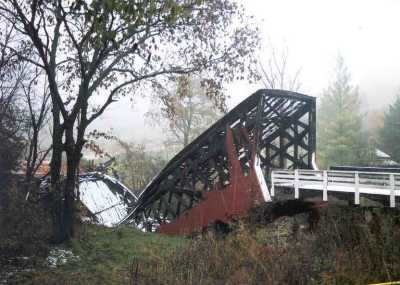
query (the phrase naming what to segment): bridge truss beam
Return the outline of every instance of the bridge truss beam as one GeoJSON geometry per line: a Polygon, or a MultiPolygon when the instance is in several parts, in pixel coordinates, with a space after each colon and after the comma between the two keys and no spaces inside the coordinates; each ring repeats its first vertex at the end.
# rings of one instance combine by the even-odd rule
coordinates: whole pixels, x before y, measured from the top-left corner
{"type": "MultiPolygon", "coordinates": [[[[136,207],[132,213],[126,217],[126,221],[142,225],[147,222],[159,224],[165,224],[173,221],[183,213],[187,212],[200,203],[207,203],[204,199],[206,193],[214,191],[222,191],[236,180],[232,176],[232,167],[233,163],[229,157],[226,141],[228,132],[232,133],[235,155],[240,164],[244,177],[252,171],[252,158],[256,152],[261,168],[267,182],[269,183],[270,172],[274,168],[294,169],[299,168],[305,169],[312,168],[312,161],[316,146],[315,138],[316,130],[316,113],[315,98],[301,94],[282,90],[259,90],[239,104],[175,156],[144,190],[140,196],[136,207]]],[[[232,213],[226,213],[227,217],[232,213]]]]}

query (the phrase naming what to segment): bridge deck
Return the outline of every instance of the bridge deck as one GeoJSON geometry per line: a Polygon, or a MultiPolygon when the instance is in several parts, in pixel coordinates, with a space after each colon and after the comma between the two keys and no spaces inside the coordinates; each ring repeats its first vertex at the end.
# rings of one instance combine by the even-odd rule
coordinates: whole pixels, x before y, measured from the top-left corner
{"type": "Polygon", "coordinates": [[[386,173],[370,172],[348,171],[307,170],[297,169],[295,170],[273,170],[271,174],[271,197],[275,196],[276,189],[280,187],[290,188],[294,188],[295,199],[298,199],[300,190],[314,190],[322,192],[323,201],[328,201],[328,192],[354,193],[354,200],[355,204],[360,204],[360,194],[380,195],[387,196],[390,201],[390,207],[395,207],[396,201],[395,197],[400,195],[400,173],[386,173]]]}

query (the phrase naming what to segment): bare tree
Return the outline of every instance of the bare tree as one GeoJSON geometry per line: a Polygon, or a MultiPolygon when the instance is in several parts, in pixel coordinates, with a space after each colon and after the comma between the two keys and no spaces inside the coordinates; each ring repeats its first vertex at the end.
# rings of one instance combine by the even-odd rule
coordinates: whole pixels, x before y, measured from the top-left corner
{"type": "Polygon", "coordinates": [[[15,26],[11,25],[5,25],[0,42],[6,43],[0,47],[1,60],[0,65],[0,127],[2,146],[0,152],[1,152],[2,172],[10,170],[11,165],[19,168],[22,166],[18,159],[26,158],[26,185],[29,185],[40,164],[48,154],[51,149],[41,150],[39,144],[39,134],[41,130],[45,125],[48,111],[49,111],[49,94],[45,92],[40,97],[36,85],[40,75],[37,69],[33,68],[31,64],[27,62],[21,61],[15,53],[10,52],[6,46],[14,42],[16,33],[15,26]],[[26,149],[26,156],[22,156],[26,149]]]}
{"type": "MultiPolygon", "coordinates": [[[[23,148],[23,129],[25,128],[24,117],[19,106],[19,94],[21,83],[24,79],[24,71],[18,63],[16,58],[4,48],[0,48],[0,142],[0,181],[3,182],[8,180],[10,172],[16,168],[18,159],[19,158],[23,148]]],[[[15,29],[11,26],[6,26],[0,36],[2,42],[9,43],[12,41],[12,34],[15,29]]]]}
{"type": "Polygon", "coordinates": [[[258,46],[258,35],[252,24],[243,14],[243,9],[230,0],[205,1],[133,1],[114,0],[76,1],[70,2],[61,0],[45,1],[6,0],[0,3],[0,16],[15,26],[19,33],[18,46],[1,44],[11,52],[16,53],[20,59],[27,61],[43,70],[48,82],[52,106],[52,146],[51,175],[52,193],[58,195],[62,211],[56,215],[55,225],[58,230],[57,240],[61,241],[70,238],[73,234],[74,217],[76,212],[74,192],[82,149],[86,141],[85,136],[88,126],[102,114],[120,96],[134,93],[136,87],[155,78],[163,78],[168,79],[170,75],[183,74],[202,71],[219,81],[231,80],[242,75],[244,67],[255,62],[251,55],[258,46]],[[67,172],[65,182],[61,188],[60,175],[63,152],[66,156],[67,172]],[[34,51],[33,58],[19,51],[32,46],[34,51]],[[97,106],[90,103],[104,98],[103,103],[97,106]]]}
{"type": "Polygon", "coordinates": [[[42,88],[37,87],[39,77],[41,75],[37,68],[32,68],[26,71],[30,73],[30,77],[21,87],[26,101],[28,117],[28,128],[26,136],[27,143],[26,152],[26,180],[29,184],[42,163],[47,157],[51,150],[51,146],[43,148],[40,145],[40,134],[43,129],[48,123],[50,108],[50,94],[46,82],[44,82],[42,88]]]}
{"type": "Polygon", "coordinates": [[[176,78],[174,87],[164,88],[164,95],[159,98],[160,107],[149,111],[146,115],[150,118],[153,123],[163,126],[167,134],[165,144],[171,148],[176,146],[179,150],[187,145],[220,117],[226,108],[224,98],[216,94],[222,91],[218,88],[210,89],[210,85],[205,83],[198,77],[183,75],[176,78]]]}
{"type": "Polygon", "coordinates": [[[141,144],[128,143],[121,140],[122,139],[117,139],[118,144],[119,144],[124,152],[116,157],[115,168],[118,175],[127,186],[138,194],[142,191],[149,182],[161,169],[167,162],[159,155],[151,152],[146,149],[145,145],[141,144]]]}
{"type": "Polygon", "coordinates": [[[278,54],[275,49],[272,45],[271,56],[268,61],[266,65],[262,65],[261,59],[259,62],[259,74],[262,82],[265,88],[272,89],[279,89],[293,91],[297,91],[301,88],[301,84],[299,80],[299,76],[302,70],[299,68],[295,71],[294,75],[291,75],[288,65],[289,53],[289,49],[286,45],[278,54]]]}

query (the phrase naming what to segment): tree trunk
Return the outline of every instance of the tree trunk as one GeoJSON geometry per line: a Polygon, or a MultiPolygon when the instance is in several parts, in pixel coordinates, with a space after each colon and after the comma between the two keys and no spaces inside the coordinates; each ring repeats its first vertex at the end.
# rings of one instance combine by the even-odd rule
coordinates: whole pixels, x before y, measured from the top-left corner
{"type": "Polygon", "coordinates": [[[62,223],[63,217],[62,200],[63,200],[61,180],[61,171],[62,161],[63,145],[62,141],[63,133],[64,132],[60,122],[60,112],[56,104],[54,104],[53,109],[53,130],[52,142],[53,146],[51,160],[50,176],[51,180],[49,202],[51,206],[52,215],[53,219],[53,233],[54,231],[53,240],[54,242],[59,243],[63,241],[63,236],[64,236],[62,223]]]}
{"type": "Polygon", "coordinates": [[[63,212],[64,210],[62,225],[63,223],[64,235],[63,239],[67,240],[74,237],[74,230],[75,220],[77,217],[77,212],[75,199],[75,195],[77,172],[77,167],[78,163],[73,155],[74,153],[72,149],[72,153],[67,150],[67,175],[64,187],[64,195],[63,212]]]}
{"type": "MultiPolygon", "coordinates": [[[[81,152],[85,142],[84,135],[87,125],[87,121],[78,123],[77,130],[76,141],[74,137],[74,130],[76,117],[72,116],[65,118],[62,124],[60,118],[61,113],[56,104],[53,104],[53,133],[53,148],[51,168],[51,174],[54,215],[54,223],[55,243],[61,243],[75,236],[75,227],[79,225],[78,221],[77,202],[79,199],[79,194],[76,190],[81,152]],[[65,151],[67,164],[66,175],[61,184],[62,155],[65,151]],[[65,143],[62,142],[65,137],[65,143]]],[[[86,118],[86,113],[87,105],[81,109],[83,118],[86,118]]]]}
{"type": "Polygon", "coordinates": [[[189,143],[189,133],[190,131],[188,130],[184,132],[183,143],[183,147],[186,147],[189,143]]]}
{"type": "Polygon", "coordinates": [[[63,129],[60,122],[60,112],[56,104],[53,107],[53,127],[52,131],[53,131],[52,141],[53,147],[52,151],[51,164],[50,172],[51,180],[52,191],[57,190],[56,187],[60,182],[60,179],[62,160],[63,145],[62,141],[63,133],[63,129]]]}
{"type": "Polygon", "coordinates": [[[25,176],[25,180],[29,187],[29,185],[32,181],[34,174],[34,172],[38,157],[38,135],[39,137],[38,131],[34,125],[33,127],[33,132],[29,147],[29,154],[27,160],[27,167],[25,176]]]}
{"type": "Polygon", "coordinates": [[[81,156],[81,152],[84,144],[83,135],[84,132],[78,132],[77,142],[75,142],[73,135],[73,123],[65,125],[65,137],[66,141],[65,145],[65,149],[67,160],[67,170],[66,177],[63,189],[64,197],[62,205],[62,217],[60,225],[61,232],[60,233],[60,241],[68,240],[75,236],[76,228],[79,224],[78,210],[77,206],[79,198],[76,190],[77,186],[77,180],[79,173],[79,165],[81,156]]]}

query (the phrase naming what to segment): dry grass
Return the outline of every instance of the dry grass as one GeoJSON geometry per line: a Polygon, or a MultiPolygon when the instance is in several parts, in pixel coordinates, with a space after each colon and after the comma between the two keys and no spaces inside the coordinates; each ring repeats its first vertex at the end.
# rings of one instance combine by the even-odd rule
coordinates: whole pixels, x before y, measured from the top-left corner
{"type": "Polygon", "coordinates": [[[178,250],[167,259],[153,265],[150,271],[143,268],[138,274],[134,274],[133,284],[190,284],[363,284],[400,279],[400,212],[387,209],[367,209],[343,207],[332,207],[321,210],[318,224],[310,231],[310,216],[314,213],[298,214],[290,218],[283,217],[268,225],[240,224],[234,232],[224,238],[216,238],[212,233],[191,241],[189,246],[178,250]]]}
{"type": "Polygon", "coordinates": [[[54,270],[44,268],[25,274],[23,280],[28,284],[195,284],[366,284],[400,279],[400,211],[385,209],[371,209],[333,206],[319,211],[317,217],[315,212],[295,213],[291,216],[276,216],[274,222],[270,220],[271,211],[267,209],[257,209],[258,216],[235,224],[230,234],[221,237],[210,232],[193,238],[171,237],[156,234],[142,233],[129,228],[123,228],[118,231],[89,225],[80,238],[74,240],[66,246],[80,257],[79,261],[62,266],[54,270]]]}

